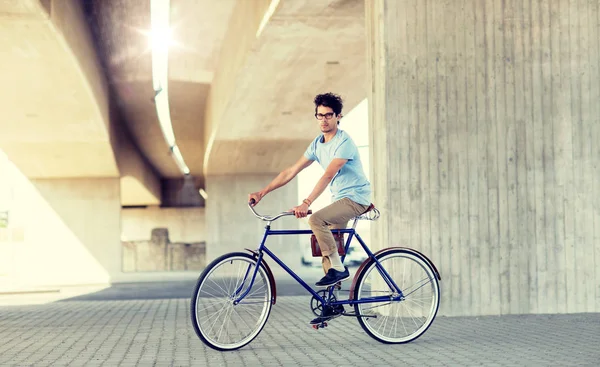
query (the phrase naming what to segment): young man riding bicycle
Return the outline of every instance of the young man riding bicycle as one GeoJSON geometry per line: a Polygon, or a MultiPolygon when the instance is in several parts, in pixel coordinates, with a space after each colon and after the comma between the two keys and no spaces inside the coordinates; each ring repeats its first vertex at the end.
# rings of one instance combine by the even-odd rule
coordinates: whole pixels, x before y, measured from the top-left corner
{"type": "Polygon", "coordinates": [[[308,197],[299,205],[292,209],[297,218],[306,217],[310,206],[330,184],[332,203],[311,215],[308,222],[317,240],[323,256],[322,261],[325,276],[315,284],[320,287],[328,287],[349,278],[349,270],[342,264],[331,229],[346,228],[349,220],[366,212],[370,204],[371,186],[364,173],[357,147],[349,135],[338,127],[342,114],[343,103],[340,97],[331,93],[317,95],[314,100],[315,108],[315,116],[319,123],[321,133],[310,143],[302,157],[293,165],[284,170],[270,183],[260,191],[249,194],[249,201],[254,199],[254,206],[268,193],[286,184],[305,168],[317,161],[325,171],[308,197]]]}

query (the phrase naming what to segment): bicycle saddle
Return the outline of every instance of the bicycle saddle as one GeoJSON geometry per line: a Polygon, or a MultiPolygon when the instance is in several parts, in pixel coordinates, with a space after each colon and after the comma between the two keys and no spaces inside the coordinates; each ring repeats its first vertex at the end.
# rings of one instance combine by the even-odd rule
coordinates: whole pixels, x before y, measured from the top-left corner
{"type": "Polygon", "coordinates": [[[373,203],[371,203],[369,207],[366,210],[366,211],[361,214],[361,215],[369,212],[373,210],[374,208],[375,210],[375,207],[373,203]]]}

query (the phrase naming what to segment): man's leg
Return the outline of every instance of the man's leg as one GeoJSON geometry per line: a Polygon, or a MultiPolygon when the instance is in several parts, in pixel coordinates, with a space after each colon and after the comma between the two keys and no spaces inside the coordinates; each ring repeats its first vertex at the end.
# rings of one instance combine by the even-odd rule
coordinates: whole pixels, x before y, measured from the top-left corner
{"type": "MultiPolygon", "coordinates": [[[[332,262],[330,257],[334,256],[338,257],[337,261],[341,261],[337,252],[337,247],[331,230],[346,228],[349,220],[363,213],[367,210],[368,206],[358,204],[348,199],[342,199],[319,211],[313,214],[309,220],[309,223],[316,237],[323,254],[322,263],[326,275],[317,284],[317,286],[329,286],[334,285],[343,280],[349,278],[349,273],[346,267],[341,273],[332,267],[332,262]]],[[[344,313],[344,307],[340,305],[336,307],[327,307],[323,310],[322,315],[312,320],[311,325],[320,324],[344,313]]],[[[337,291],[333,293],[338,297],[337,291]]],[[[344,267],[340,262],[339,266],[344,267]]]]}
{"type": "MultiPolygon", "coordinates": [[[[322,259],[322,265],[325,275],[331,267],[331,261],[330,261],[328,256],[323,256],[322,259]]],[[[347,222],[336,224],[332,224],[329,226],[330,230],[340,229],[344,229],[348,227],[347,226],[348,222],[346,221],[347,222]]]]}
{"type": "Polygon", "coordinates": [[[327,274],[328,271],[331,267],[331,263],[328,256],[322,256],[322,265],[324,272],[324,274],[327,274]]]}
{"type": "MultiPolygon", "coordinates": [[[[330,229],[335,233],[335,229],[343,229],[347,228],[348,222],[342,223],[335,223],[330,225],[330,229]]],[[[323,268],[326,275],[331,266],[331,262],[328,256],[323,256],[323,268]],[[327,268],[324,267],[327,265],[327,268]]],[[[346,312],[343,305],[338,306],[334,307],[334,311],[339,314],[346,312]]],[[[337,287],[337,284],[339,284],[341,290],[341,283],[336,283],[336,288],[335,288],[334,292],[334,296],[339,300],[339,291],[337,287]]],[[[341,242],[345,244],[345,239],[341,242]]],[[[344,234],[341,234],[344,239],[344,234]]]]}
{"type": "Polygon", "coordinates": [[[326,286],[334,284],[341,280],[347,279],[349,275],[339,261],[339,255],[337,255],[337,248],[330,226],[335,224],[345,226],[349,220],[363,213],[369,207],[354,202],[349,199],[345,198],[335,202],[324,208],[312,214],[309,220],[309,224],[318,241],[323,256],[330,258],[327,260],[323,259],[323,269],[328,268],[327,275],[316,284],[319,286],[326,286]]]}

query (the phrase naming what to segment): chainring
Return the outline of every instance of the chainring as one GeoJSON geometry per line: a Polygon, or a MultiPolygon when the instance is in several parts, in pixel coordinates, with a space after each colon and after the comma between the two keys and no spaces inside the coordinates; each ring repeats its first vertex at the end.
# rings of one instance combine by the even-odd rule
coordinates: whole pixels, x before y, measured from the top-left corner
{"type": "MultiPolygon", "coordinates": [[[[322,314],[323,309],[323,305],[318,299],[313,296],[311,299],[310,304],[311,310],[315,316],[321,316],[322,314]]],[[[326,299],[328,298],[329,291],[330,290],[327,289],[323,290],[317,291],[317,294],[323,298],[326,299]]],[[[335,302],[336,298],[334,294],[332,294],[329,298],[329,302],[335,302]]]]}

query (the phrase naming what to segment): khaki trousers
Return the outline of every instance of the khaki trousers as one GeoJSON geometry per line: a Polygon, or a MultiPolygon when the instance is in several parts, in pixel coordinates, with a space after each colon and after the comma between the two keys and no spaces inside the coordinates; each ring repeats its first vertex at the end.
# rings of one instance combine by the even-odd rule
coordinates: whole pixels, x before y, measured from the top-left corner
{"type": "Polygon", "coordinates": [[[328,256],[338,250],[331,229],[342,229],[347,228],[348,221],[362,214],[368,209],[368,205],[359,204],[347,198],[343,198],[314,213],[310,217],[308,221],[311,228],[317,240],[323,256],[322,259],[323,269],[325,273],[332,267],[328,256]]]}

